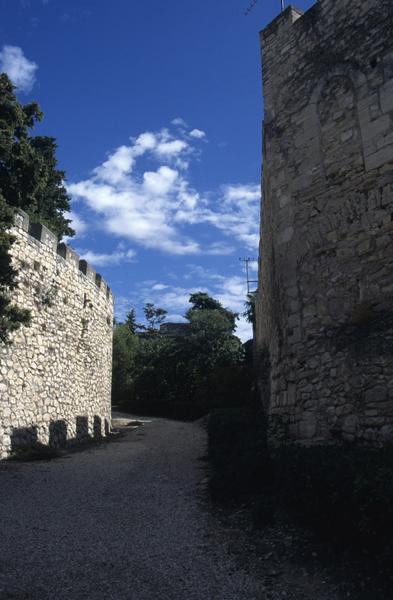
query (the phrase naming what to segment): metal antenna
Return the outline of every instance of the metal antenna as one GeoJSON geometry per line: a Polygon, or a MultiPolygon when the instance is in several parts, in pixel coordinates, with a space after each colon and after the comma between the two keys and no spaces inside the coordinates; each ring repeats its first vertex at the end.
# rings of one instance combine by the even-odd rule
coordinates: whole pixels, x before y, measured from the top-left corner
{"type": "Polygon", "coordinates": [[[249,275],[249,263],[252,262],[257,262],[259,261],[255,258],[248,257],[246,258],[239,258],[239,261],[245,263],[246,267],[247,288],[247,294],[250,294],[250,284],[258,284],[258,280],[250,280],[249,275]]]}
{"type": "Polygon", "coordinates": [[[251,1],[249,5],[245,11],[244,14],[246,17],[251,12],[253,8],[256,4],[258,0],[251,0],[251,1]]]}
{"type": "MultiPolygon", "coordinates": [[[[256,4],[257,4],[258,0],[250,0],[249,6],[247,8],[244,13],[245,16],[248,16],[256,4]]],[[[281,12],[284,12],[285,8],[285,0],[281,0],[281,12]]]]}

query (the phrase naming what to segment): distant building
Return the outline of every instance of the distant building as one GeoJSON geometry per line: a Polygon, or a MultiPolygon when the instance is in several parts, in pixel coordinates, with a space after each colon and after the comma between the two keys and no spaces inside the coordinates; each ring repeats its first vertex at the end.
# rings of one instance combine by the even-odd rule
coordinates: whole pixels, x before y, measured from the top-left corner
{"type": "Polygon", "coordinates": [[[175,338],[184,337],[188,335],[190,330],[190,323],[163,323],[160,327],[160,334],[165,337],[170,338],[175,338]]]}

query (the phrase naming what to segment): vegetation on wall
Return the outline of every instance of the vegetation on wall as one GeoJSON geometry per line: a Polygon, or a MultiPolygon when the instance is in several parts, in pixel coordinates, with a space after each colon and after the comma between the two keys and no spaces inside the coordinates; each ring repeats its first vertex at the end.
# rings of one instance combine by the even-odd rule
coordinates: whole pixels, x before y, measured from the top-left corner
{"type": "Polygon", "coordinates": [[[13,240],[13,236],[8,232],[13,223],[14,214],[12,210],[6,203],[4,198],[0,193],[0,341],[3,342],[7,341],[9,332],[16,329],[23,323],[27,324],[29,321],[29,312],[23,309],[20,309],[11,303],[9,295],[10,291],[16,287],[16,271],[11,263],[11,258],[9,253],[13,240]]]}
{"type": "Polygon", "coordinates": [[[29,214],[31,222],[41,222],[45,224],[60,237],[74,234],[64,213],[69,210],[69,198],[63,183],[64,179],[64,172],[57,169],[55,138],[44,136],[34,136],[30,134],[36,123],[42,120],[43,115],[36,101],[22,106],[15,94],[15,88],[6,74],[0,74],[0,341],[7,341],[9,332],[29,321],[29,313],[12,305],[9,294],[16,285],[16,271],[11,262],[10,253],[13,238],[9,231],[13,223],[14,211],[19,207],[29,214]]]}

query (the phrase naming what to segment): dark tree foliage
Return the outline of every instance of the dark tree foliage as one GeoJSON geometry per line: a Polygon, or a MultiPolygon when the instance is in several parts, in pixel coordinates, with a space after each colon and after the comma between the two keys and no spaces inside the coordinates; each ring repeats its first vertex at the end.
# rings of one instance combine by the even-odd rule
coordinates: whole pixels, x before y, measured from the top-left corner
{"type": "Polygon", "coordinates": [[[36,123],[42,120],[43,116],[37,103],[23,105],[16,99],[14,87],[6,74],[0,74],[0,190],[7,204],[15,208],[21,208],[28,213],[32,221],[39,221],[44,222],[60,237],[64,235],[72,235],[73,231],[69,226],[69,221],[63,214],[69,210],[69,198],[63,184],[64,172],[56,169],[57,163],[56,154],[56,143],[54,138],[41,136],[31,137],[30,131],[36,123]]]}
{"type": "Polygon", "coordinates": [[[136,312],[134,308],[131,308],[127,314],[125,324],[130,332],[130,333],[135,334],[139,326],[138,325],[136,321],[136,312]]]}
{"type": "Polygon", "coordinates": [[[150,332],[155,332],[160,324],[165,320],[167,314],[166,310],[156,306],[152,303],[146,303],[143,309],[145,316],[146,320],[148,323],[147,330],[150,332]]]}
{"type": "Polygon", "coordinates": [[[247,299],[244,304],[245,306],[245,310],[243,314],[243,315],[247,320],[247,321],[253,325],[255,325],[256,321],[255,304],[256,298],[256,294],[254,293],[250,293],[247,295],[247,299]]]}
{"type": "Polygon", "coordinates": [[[211,310],[217,311],[216,314],[220,314],[230,322],[232,332],[234,331],[238,314],[224,308],[219,301],[211,297],[206,293],[202,292],[191,294],[189,301],[192,305],[192,306],[187,312],[185,316],[188,320],[192,321],[193,317],[198,314],[198,311],[204,311],[211,310]]]}
{"type": "Polygon", "coordinates": [[[188,310],[210,310],[214,309],[222,311],[229,312],[222,308],[222,304],[217,300],[211,297],[205,292],[197,292],[190,295],[189,301],[192,305],[192,308],[188,310]]]}
{"type": "Polygon", "coordinates": [[[139,342],[138,336],[131,330],[127,323],[115,324],[113,335],[113,367],[112,390],[112,402],[115,404],[121,403],[126,398],[130,396],[133,392],[135,365],[135,361],[138,350],[139,342]]]}
{"type": "MultiPolygon", "coordinates": [[[[204,293],[191,295],[190,301],[193,306],[187,312],[186,316],[189,321],[189,327],[185,335],[173,339],[160,334],[156,327],[167,312],[151,304],[145,305],[145,315],[149,323],[146,333],[133,334],[139,341],[127,374],[129,382],[122,401],[125,408],[157,411],[167,414],[177,414],[176,410],[184,410],[184,416],[202,414],[215,405],[230,405],[244,402],[249,390],[249,369],[245,361],[245,354],[241,342],[234,334],[236,314],[225,308],[216,300],[204,293]]],[[[121,379],[124,375],[125,369],[121,370],[118,365],[127,363],[127,351],[120,339],[115,338],[115,344],[119,345],[115,352],[116,357],[121,352],[125,360],[117,359],[114,372],[114,381],[121,379]]]]}
{"type": "Polygon", "coordinates": [[[42,120],[43,115],[37,103],[22,104],[17,100],[14,87],[6,74],[0,74],[0,341],[7,341],[8,333],[29,320],[28,311],[21,310],[11,304],[9,294],[16,285],[16,269],[12,266],[9,254],[14,237],[8,232],[13,223],[14,213],[18,207],[28,213],[32,222],[43,222],[60,237],[74,234],[64,213],[69,210],[69,198],[63,185],[64,173],[56,168],[56,144],[53,138],[40,136],[32,137],[30,131],[36,123],[42,120]]]}
{"type": "Polygon", "coordinates": [[[57,147],[56,140],[51,137],[37,136],[31,139],[31,145],[35,152],[37,163],[37,182],[33,201],[31,205],[26,206],[26,212],[28,212],[33,220],[45,223],[60,238],[64,236],[72,236],[74,232],[69,225],[69,220],[64,215],[70,208],[70,200],[63,183],[65,176],[64,171],[56,169],[57,164],[56,153],[57,147]]]}

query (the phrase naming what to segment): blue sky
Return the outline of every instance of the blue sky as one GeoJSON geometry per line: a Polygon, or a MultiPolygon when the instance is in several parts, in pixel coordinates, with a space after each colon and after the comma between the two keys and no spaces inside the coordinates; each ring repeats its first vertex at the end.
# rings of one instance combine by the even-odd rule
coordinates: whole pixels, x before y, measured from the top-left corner
{"type": "MultiPolygon", "coordinates": [[[[116,297],[116,313],[120,320],[132,305],[142,320],[142,304],[150,300],[168,310],[169,320],[179,320],[187,308],[189,293],[203,289],[232,309],[241,313],[246,294],[245,276],[238,257],[257,256],[258,243],[261,154],[262,89],[258,32],[280,12],[280,0],[259,0],[248,16],[243,16],[251,0],[111,0],[0,0],[0,70],[6,70],[19,88],[20,101],[38,100],[46,117],[36,132],[57,137],[59,165],[66,172],[77,236],[70,242],[106,278],[116,297]]],[[[250,327],[242,320],[237,331],[242,339],[250,338],[250,327]]],[[[299,0],[296,7],[307,10],[313,0],[299,0]]]]}

